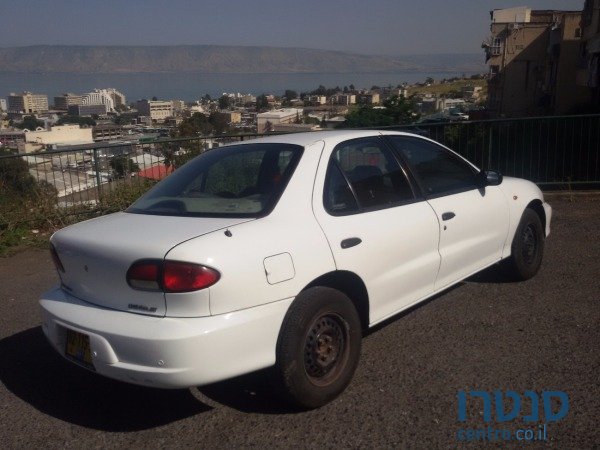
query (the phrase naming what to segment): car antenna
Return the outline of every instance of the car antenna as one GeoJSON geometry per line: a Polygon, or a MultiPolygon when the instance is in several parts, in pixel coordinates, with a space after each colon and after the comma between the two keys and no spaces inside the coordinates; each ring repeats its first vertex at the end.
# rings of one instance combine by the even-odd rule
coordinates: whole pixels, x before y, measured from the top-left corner
{"type": "Polygon", "coordinates": [[[224,233],[227,237],[232,237],[232,234],[230,230],[228,229],[226,229],[224,233]]]}

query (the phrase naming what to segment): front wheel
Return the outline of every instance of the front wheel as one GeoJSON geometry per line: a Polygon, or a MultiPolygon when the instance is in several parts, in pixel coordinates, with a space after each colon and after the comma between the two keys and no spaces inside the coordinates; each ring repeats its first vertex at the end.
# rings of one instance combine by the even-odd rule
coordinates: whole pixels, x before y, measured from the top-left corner
{"type": "Polygon", "coordinates": [[[293,303],[285,318],[281,329],[277,347],[277,361],[274,371],[274,375],[285,397],[292,403],[302,408],[314,408],[324,405],[338,396],[349,384],[359,361],[362,332],[359,316],[351,300],[345,295],[337,290],[325,287],[315,287],[302,292],[293,303]]]}
{"type": "Polygon", "coordinates": [[[545,240],[545,236],[542,224],[539,215],[533,210],[527,207],[523,214],[514,236],[511,249],[512,254],[507,263],[508,267],[513,279],[519,281],[523,281],[532,278],[538,271],[541,265],[543,254],[545,240]]]}

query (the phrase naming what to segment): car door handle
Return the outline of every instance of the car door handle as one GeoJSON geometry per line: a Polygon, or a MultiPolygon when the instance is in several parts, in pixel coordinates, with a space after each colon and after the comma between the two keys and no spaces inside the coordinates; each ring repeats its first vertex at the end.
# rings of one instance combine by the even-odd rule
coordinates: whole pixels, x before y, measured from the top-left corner
{"type": "Polygon", "coordinates": [[[445,221],[450,220],[455,217],[455,213],[451,212],[446,212],[442,214],[442,220],[445,221]]]}
{"type": "Polygon", "coordinates": [[[361,243],[362,241],[361,239],[356,237],[351,237],[353,238],[348,238],[341,241],[341,248],[344,249],[350,248],[355,246],[361,243]]]}

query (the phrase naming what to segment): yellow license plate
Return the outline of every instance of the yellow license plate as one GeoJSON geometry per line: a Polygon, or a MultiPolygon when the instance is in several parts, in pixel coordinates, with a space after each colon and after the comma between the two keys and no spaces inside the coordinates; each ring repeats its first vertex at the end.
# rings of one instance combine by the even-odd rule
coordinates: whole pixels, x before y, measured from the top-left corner
{"type": "Polygon", "coordinates": [[[69,329],[67,329],[65,353],[67,357],[75,362],[88,368],[94,370],[91,353],[89,336],[69,329]]]}

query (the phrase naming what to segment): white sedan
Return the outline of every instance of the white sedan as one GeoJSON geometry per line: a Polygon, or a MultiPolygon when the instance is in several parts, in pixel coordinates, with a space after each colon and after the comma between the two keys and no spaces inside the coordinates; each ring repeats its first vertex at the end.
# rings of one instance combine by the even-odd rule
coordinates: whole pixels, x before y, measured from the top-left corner
{"type": "Polygon", "coordinates": [[[551,209],[534,183],[480,170],[453,151],[429,139],[407,133],[376,131],[331,131],[267,137],[210,151],[196,158],[154,187],[125,211],[69,226],[52,236],[52,254],[62,283],[41,297],[43,329],[53,347],[70,361],[102,375],[130,383],[163,388],[181,388],[208,384],[268,367],[286,399],[304,408],[318,407],[338,396],[350,382],[359,360],[362,331],[502,260],[518,281],[533,277],[540,267],[545,239],[550,230],[551,209]]]}

